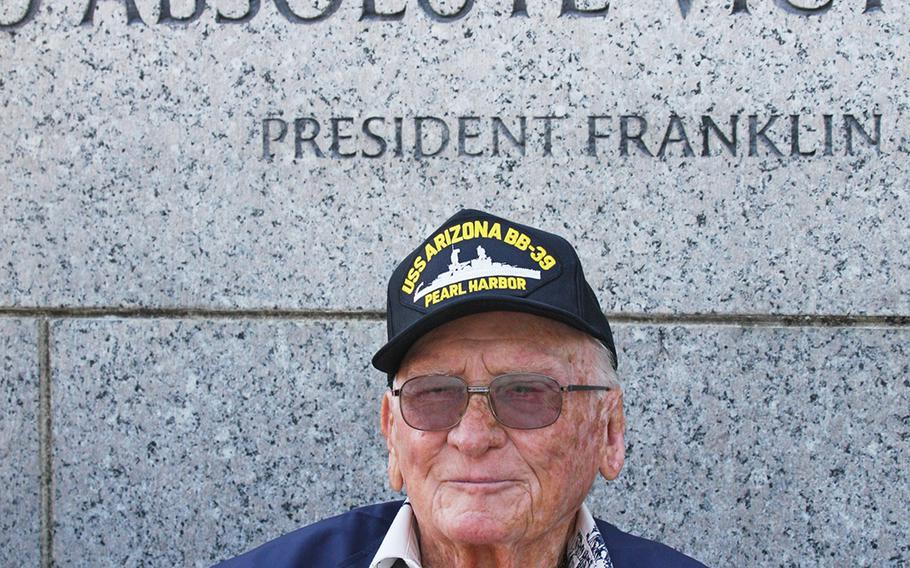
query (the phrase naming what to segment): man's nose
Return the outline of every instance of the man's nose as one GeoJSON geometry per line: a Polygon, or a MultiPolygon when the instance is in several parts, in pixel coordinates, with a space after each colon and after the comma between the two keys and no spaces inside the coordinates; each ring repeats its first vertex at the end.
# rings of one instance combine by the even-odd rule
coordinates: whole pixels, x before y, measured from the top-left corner
{"type": "Polygon", "coordinates": [[[488,396],[480,394],[471,394],[469,400],[468,406],[460,422],[449,431],[448,442],[467,455],[477,456],[492,448],[500,447],[505,443],[507,436],[501,424],[499,424],[492,412],[489,401],[488,396]]]}

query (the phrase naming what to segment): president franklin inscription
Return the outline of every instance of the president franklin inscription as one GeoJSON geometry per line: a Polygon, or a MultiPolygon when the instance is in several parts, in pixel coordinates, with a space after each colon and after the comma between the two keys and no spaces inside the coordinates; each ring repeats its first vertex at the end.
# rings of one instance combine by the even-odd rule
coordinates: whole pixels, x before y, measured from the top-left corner
{"type": "Polygon", "coordinates": [[[882,152],[882,115],[874,112],[862,114],[735,114],[724,116],[681,117],[675,114],[659,118],[635,114],[593,114],[583,117],[552,115],[526,116],[464,116],[452,117],[430,116],[400,117],[372,116],[357,118],[350,116],[289,118],[270,116],[261,120],[262,160],[272,160],[276,155],[341,159],[394,157],[424,159],[442,155],[468,158],[535,155],[545,157],[560,153],[575,153],[595,157],[635,155],[656,158],[675,156],[687,158],[727,155],[737,157],[786,157],[807,158],[882,152]]]}

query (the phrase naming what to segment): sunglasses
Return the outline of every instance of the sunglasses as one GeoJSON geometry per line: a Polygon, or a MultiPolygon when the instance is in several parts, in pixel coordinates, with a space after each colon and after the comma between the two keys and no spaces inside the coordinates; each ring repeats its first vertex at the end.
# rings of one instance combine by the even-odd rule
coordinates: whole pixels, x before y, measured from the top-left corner
{"type": "Polygon", "coordinates": [[[455,376],[437,375],[420,376],[409,379],[399,389],[392,389],[392,395],[399,398],[403,419],[412,428],[425,431],[441,431],[456,427],[466,412],[471,394],[487,395],[491,411],[496,420],[505,427],[517,429],[538,429],[551,425],[559,418],[562,409],[563,393],[581,391],[607,391],[612,389],[606,386],[580,385],[561,386],[556,380],[548,376],[531,373],[510,373],[495,377],[488,386],[469,386],[463,378],[455,376]]]}

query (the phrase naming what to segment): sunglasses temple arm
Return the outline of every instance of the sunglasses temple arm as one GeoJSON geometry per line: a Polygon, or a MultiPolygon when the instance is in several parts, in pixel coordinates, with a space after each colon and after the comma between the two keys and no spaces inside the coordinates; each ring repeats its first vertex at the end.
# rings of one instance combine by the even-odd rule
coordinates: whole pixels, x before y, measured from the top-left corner
{"type": "Polygon", "coordinates": [[[587,385],[570,385],[560,389],[566,392],[579,391],[607,391],[612,390],[612,387],[605,386],[587,385]]]}

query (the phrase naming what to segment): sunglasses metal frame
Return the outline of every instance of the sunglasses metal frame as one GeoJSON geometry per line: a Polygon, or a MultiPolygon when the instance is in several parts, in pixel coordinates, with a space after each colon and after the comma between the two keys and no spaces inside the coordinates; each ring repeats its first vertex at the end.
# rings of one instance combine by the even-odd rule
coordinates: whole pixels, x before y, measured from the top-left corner
{"type": "Polygon", "coordinates": [[[538,373],[522,372],[513,372],[495,376],[487,386],[468,385],[466,380],[462,377],[454,375],[420,375],[407,380],[398,388],[390,387],[392,396],[400,398],[402,392],[406,385],[412,381],[429,377],[447,377],[458,379],[463,385],[467,393],[467,401],[462,409],[458,418],[451,426],[431,429],[419,428],[409,422],[402,408],[402,416],[407,424],[414,429],[422,431],[442,431],[449,430],[457,426],[463,418],[469,405],[471,394],[485,395],[491,413],[499,424],[507,428],[526,430],[533,430],[548,427],[557,421],[561,415],[562,409],[562,394],[568,392],[610,391],[613,387],[592,385],[559,385],[558,381],[552,377],[538,373]],[[495,410],[495,405],[491,397],[491,387],[496,380],[519,375],[545,378],[557,385],[561,397],[560,410],[553,421],[542,425],[528,428],[515,427],[504,423],[497,414],[495,410]]]}

